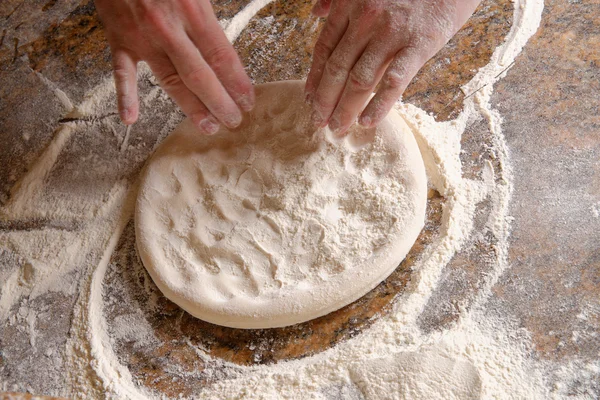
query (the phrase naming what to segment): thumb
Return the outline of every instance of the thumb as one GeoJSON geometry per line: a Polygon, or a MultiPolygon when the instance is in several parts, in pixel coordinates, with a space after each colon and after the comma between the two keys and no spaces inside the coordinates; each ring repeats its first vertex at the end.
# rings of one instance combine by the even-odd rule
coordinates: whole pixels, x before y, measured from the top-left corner
{"type": "Polygon", "coordinates": [[[316,4],[313,6],[312,11],[311,11],[314,16],[319,17],[327,17],[329,13],[331,6],[332,0],[317,0],[316,4]]]}

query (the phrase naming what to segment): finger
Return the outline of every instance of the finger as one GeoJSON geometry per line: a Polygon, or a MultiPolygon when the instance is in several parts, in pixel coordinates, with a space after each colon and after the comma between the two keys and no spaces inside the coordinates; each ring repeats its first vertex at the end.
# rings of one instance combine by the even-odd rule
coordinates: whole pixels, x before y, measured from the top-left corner
{"type": "Polygon", "coordinates": [[[340,100],[331,117],[329,124],[330,128],[335,136],[340,137],[344,135],[355,120],[359,113],[363,110],[373,91],[383,75],[394,54],[381,43],[371,41],[364,52],[351,70],[340,100]]]}
{"type": "Polygon", "coordinates": [[[384,74],[380,88],[376,94],[371,100],[359,118],[359,123],[365,127],[373,127],[383,120],[417,73],[424,62],[423,58],[416,53],[415,49],[407,47],[398,52],[384,74]]]}
{"type": "Polygon", "coordinates": [[[348,26],[348,15],[343,12],[333,11],[328,18],[324,26],[314,47],[312,64],[308,75],[305,87],[305,93],[306,99],[311,102],[320,81],[327,61],[343,36],[348,26]]]}
{"type": "Polygon", "coordinates": [[[198,5],[199,9],[193,8],[191,18],[192,23],[186,29],[190,38],[203,56],[225,88],[227,92],[240,108],[245,111],[249,111],[253,108],[255,100],[254,88],[235,50],[225,35],[212,10],[206,11],[200,8],[199,3],[193,2],[198,5]]]}
{"type": "Polygon", "coordinates": [[[318,87],[314,96],[314,102],[313,125],[321,127],[325,126],[338,103],[349,75],[350,71],[365,49],[370,39],[364,30],[364,26],[358,22],[350,26],[327,61],[318,87]]]}
{"type": "Polygon", "coordinates": [[[182,110],[203,133],[208,134],[213,134],[217,132],[220,125],[216,119],[202,102],[198,98],[182,81],[173,65],[165,53],[163,56],[148,62],[150,67],[154,74],[158,77],[162,87],[167,93],[179,106],[182,110]]]}
{"type": "MultiPolygon", "coordinates": [[[[215,73],[201,55],[199,51],[193,43],[185,33],[181,32],[180,34],[170,36],[165,44],[166,51],[176,70],[177,75],[183,82],[200,100],[221,123],[230,128],[235,128],[241,123],[242,117],[241,113],[238,107],[221,83],[215,73]]],[[[163,80],[168,77],[163,76],[158,78],[163,80]]]]}
{"type": "Polygon", "coordinates": [[[139,107],[137,87],[137,63],[128,52],[122,49],[116,49],[112,55],[113,72],[117,95],[118,108],[120,117],[124,124],[129,125],[135,123],[138,118],[139,112],[139,107]]]}
{"type": "Polygon", "coordinates": [[[314,16],[319,17],[326,17],[329,13],[331,5],[332,0],[317,0],[316,4],[313,7],[311,12],[314,16]]]}

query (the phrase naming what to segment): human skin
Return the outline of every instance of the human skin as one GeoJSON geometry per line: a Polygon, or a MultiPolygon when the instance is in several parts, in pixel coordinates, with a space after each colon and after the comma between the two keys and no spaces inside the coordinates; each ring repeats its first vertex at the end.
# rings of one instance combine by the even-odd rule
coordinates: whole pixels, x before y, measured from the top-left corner
{"type": "Polygon", "coordinates": [[[96,7],[105,27],[106,36],[111,48],[113,69],[120,117],[125,124],[132,124],[138,119],[139,103],[137,91],[137,61],[146,61],[162,87],[202,132],[209,134],[215,133],[221,124],[233,129],[241,123],[242,112],[251,110],[254,103],[254,89],[235,50],[229,42],[217,20],[209,0],[96,0],[96,7]]]}
{"type": "Polygon", "coordinates": [[[313,8],[313,14],[327,19],[315,46],[312,65],[307,80],[305,92],[308,101],[312,102],[314,111],[312,117],[315,126],[322,127],[329,125],[335,136],[344,136],[355,121],[366,127],[376,126],[387,114],[423,65],[441,49],[474,12],[481,0],[319,0],[313,8]],[[368,100],[379,83],[379,88],[373,98],[368,100]]]}
{"type": "MultiPolygon", "coordinates": [[[[313,9],[313,15],[327,18],[314,49],[313,61],[305,87],[306,100],[313,104],[313,122],[316,128],[329,126],[336,136],[344,136],[355,121],[366,127],[375,126],[385,117],[421,67],[447,43],[473,13],[480,0],[318,0],[313,9]],[[373,98],[369,100],[378,83],[379,88],[373,98]]],[[[137,61],[146,61],[164,89],[201,131],[210,134],[217,132],[221,124],[233,129],[241,123],[242,111],[250,111],[255,103],[253,87],[233,47],[229,42],[217,20],[209,0],[96,0],[96,7],[105,27],[106,36],[111,48],[120,117],[126,125],[137,121],[139,110],[137,87],[137,61]]]]}

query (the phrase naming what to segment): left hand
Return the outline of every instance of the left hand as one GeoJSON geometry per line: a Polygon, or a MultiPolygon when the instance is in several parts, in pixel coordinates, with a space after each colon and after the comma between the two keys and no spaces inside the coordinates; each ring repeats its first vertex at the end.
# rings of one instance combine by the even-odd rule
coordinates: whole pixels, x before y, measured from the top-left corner
{"type": "Polygon", "coordinates": [[[343,136],[361,113],[358,123],[366,127],[376,126],[387,114],[423,65],[440,50],[468,19],[481,0],[318,0],[312,12],[318,16],[327,16],[327,20],[315,46],[312,66],[307,79],[305,92],[307,100],[313,104],[313,122],[316,127],[329,126],[337,137],[343,136]],[[366,103],[380,81],[380,88],[365,108],[366,103]]]}

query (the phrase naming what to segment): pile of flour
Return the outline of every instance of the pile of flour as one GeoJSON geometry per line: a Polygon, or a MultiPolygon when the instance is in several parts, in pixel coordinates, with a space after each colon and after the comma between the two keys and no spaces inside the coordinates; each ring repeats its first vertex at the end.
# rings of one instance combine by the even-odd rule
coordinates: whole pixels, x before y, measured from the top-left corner
{"type": "MultiPolygon", "coordinates": [[[[531,358],[531,342],[526,331],[519,329],[515,321],[486,309],[491,289],[508,266],[506,260],[510,216],[506,214],[512,177],[501,126],[501,117],[489,104],[494,82],[499,79],[538,27],[543,9],[542,0],[516,0],[514,24],[506,42],[496,50],[491,60],[463,90],[468,94],[464,110],[456,121],[439,123],[422,111],[409,105],[399,105],[398,109],[415,132],[425,162],[430,183],[445,199],[441,237],[425,249],[415,268],[410,285],[395,303],[394,310],[357,336],[315,356],[264,366],[242,367],[211,358],[201,347],[194,350],[216,378],[225,368],[230,374],[193,396],[197,398],[291,398],[339,399],[519,398],[536,399],[567,396],[573,383],[587,382],[591,388],[598,366],[576,364],[558,366],[531,358]],[[492,203],[492,211],[486,222],[497,240],[495,267],[485,278],[469,310],[461,310],[457,322],[444,331],[424,333],[416,322],[439,283],[444,268],[472,233],[475,208],[484,200],[492,203]],[[464,179],[460,160],[461,136],[468,124],[483,117],[493,134],[492,144],[500,169],[488,164],[478,179],[464,179]]],[[[82,123],[65,126],[57,131],[51,144],[11,193],[11,203],[2,208],[2,220],[58,221],[48,228],[11,234],[0,232],[0,243],[11,251],[3,256],[21,267],[15,270],[1,270],[0,321],[5,327],[22,326],[32,346],[43,346],[42,331],[36,327],[46,311],[35,304],[36,295],[51,293],[57,297],[77,294],[66,348],[44,350],[42,354],[53,365],[68,370],[68,376],[48,392],[75,398],[159,398],[163,396],[137,384],[128,367],[117,356],[113,346],[116,338],[128,338],[142,344],[156,340],[150,326],[134,311],[128,316],[119,316],[109,332],[104,313],[103,286],[109,263],[124,229],[132,217],[137,188],[124,179],[113,186],[96,202],[76,202],[58,193],[42,197],[41,192],[67,141],[82,123]]],[[[97,118],[114,99],[111,80],[107,82],[71,111],[74,117],[97,118]]],[[[226,25],[229,39],[234,40],[252,15],[269,1],[255,1],[226,25]]],[[[144,144],[113,128],[120,149],[133,152],[144,144]]],[[[174,115],[165,125],[159,139],[171,131],[181,117],[174,115]]],[[[143,101],[149,104],[163,96],[157,87],[143,101]]],[[[28,388],[0,383],[0,390],[24,390],[28,388]]],[[[149,76],[148,69],[142,66],[140,75],[149,76]]]]}

